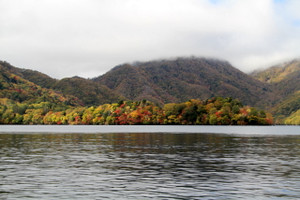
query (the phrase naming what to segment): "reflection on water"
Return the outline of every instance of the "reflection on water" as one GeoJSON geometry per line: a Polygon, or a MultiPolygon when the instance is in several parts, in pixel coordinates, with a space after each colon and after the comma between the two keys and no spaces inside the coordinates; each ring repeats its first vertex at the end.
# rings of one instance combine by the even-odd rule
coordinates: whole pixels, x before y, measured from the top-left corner
{"type": "Polygon", "coordinates": [[[300,186],[300,136],[287,136],[243,137],[226,135],[208,134],[137,133],[107,133],[105,134],[0,134],[0,199],[140,199],[249,199],[271,198],[294,199],[299,198],[300,186]]]}

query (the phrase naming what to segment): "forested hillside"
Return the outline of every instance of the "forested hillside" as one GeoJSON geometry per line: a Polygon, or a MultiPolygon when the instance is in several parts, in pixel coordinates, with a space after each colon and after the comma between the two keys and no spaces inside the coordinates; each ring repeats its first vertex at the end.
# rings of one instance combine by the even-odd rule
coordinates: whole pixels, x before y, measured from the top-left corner
{"type": "Polygon", "coordinates": [[[7,62],[1,62],[0,60],[0,67],[1,65],[4,71],[5,69],[5,71],[16,75],[20,77],[44,88],[50,88],[59,80],[54,79],[47,75],[37,71],[27,69],[19,68],[13,66],[7,62]]]}
{"type": "Polygon", "coordinates": [[[300,60],[293,60],[293,61],[274,66],[265,70],[255,72],[251,74],[254,77],[263,82],[269,83],[270,87],[276,92],[279,98],[274,106],[266,108],[273,114],[276,120],[275,122],[278,123],[296,124],[300,124],[300,111],[299,113],[300,107],[300,60]]]}
{"type": "Polygon", "coordinates": [[[45,74],[36,71],[25,69],[18,68],[13,66],[6,62],[0,62],[0,64],[6,72],[9,72],[17,75],[41,87],[49,89],[54,90],[66,96],[71,95],[80,99],[82,105],[98,105],[106,103],[118,102],[120,100],[126,100],[122,95],[117,94],[105,86],[91,81],[91,80],[78,77],[66,78],[60,80],[54,79],[45,74]]]}
{"type": "Polygon", "coordinates": [[[272,83],[276,83],[280,82],[290,76],[295,72],[296,72],[300,71],[300,61],[298,60],[294,60],[292,61],[278,65],[273,66],[265,70],[260,70],[254,71],[251,75],[257,79],[263,82],[272,83]]]}
{"type": "MultiPolygon", "coordinates": [[[[137,102],[147,102],[164,114],[154,114],[165,117],[168,122],[172,123],[164,109],[172,104],[176,107],[181,106],[190,100],[195,99],[203,103],[209,98],[211,102],[214,97],[232,98],[240,100],[245,105],[262,109],[273,114],[275,123],[300,124],[300,83],[300,61],[296,60],[248,75],[231,66],[228,62],[214,59],[198,58],[179,58],[171,60],[163,60],[119,65],[103,75],[92,79],[86,79],[78,77],[66,78],[59,80],[52,78],[45,74],[36,71],[14,67],[6,62],[0,62],[0,103],[2,110],[2,123],[18,123],[31,124],[44,123],[44,118],[52,112],[51,116],[55,118],[57,112],[66,117],[71,113],[82,113],[105,104],[112,110],[104,115],[110,116],[118,103],[125,102],[130,107],[136,104],[145,105],[137,102]],[[34,116],[39,116],[37,121],[32,121],[28,116],[24,122],[20,117],[30,113],[34,116]],[[18,119],[13,121],[8,119],[12,119],[18,115],[18,119]],[[5,122],[3,116],[10,116],[5,122]]],[[[217,124],[223,124],[227,120],[220,120],[225,116],[218,115],[219,108],[213,112],[207,109],[208,118],[217,115],[217,124]]],[[[179,113],[172,115],[177,124],[198,124],[194,121],[183,122],[179,113]]],[[[260,115],[254,115],[268,120],[267,125],[272,120],[270,116],[260,115]]],[[[231,113],[228,118],[234,120],[233,116],[240,113],[231,113]]],[[[253,108],[248,107],[248,113],[253,113],[253,108]]],[[[265,124],[264,120],[258,120],[260,124],[265,124]]],[[[212,124],[208,121],[199,124],[212,124]]],[[[105,121],[101,124],[108,124],[111,122],[105,121]]],[[[246,120],[244,124],[252,124],[246,120]]],[[[131,107],[130,113],[135,110],[131,107]]],[[[229,124],[237,124],[236,121],[229,124]]],[[[78,123],[71,121],[67,121],[71,123],[78,123]]],[[[120,124],[117,119],[116,124],[120,124]]]]}
{"type": "Polygon", "coordinates": [[[118,94],[117,94],[110,89],[103,85],[94,82],[90,80],[78,77],[74,77],[70,78],[65,78],[59,81],[54,85],[51,87],[55,90],[63,92],[61,93],[72,95],[78,97],[86,106],[99,105],[106,103],[118,102],[121,100],[125,100],[125,98],[118,94]]]}
{"type": "Polygon", "coordinates": [[[0,98],[4,98],[21,103],[25,103],[29,104],[34,103],[47,102],[58,105],[64,105],[77,106],[82,105],[81,101],[77,98],[71,95],[65,95],[61,93],[57,92],[53,90],[44,88],[29,81],[24,79],[17,75],[9,72],[0,64],[0,98]]]}
{"type": "Polygon", "coordinates": [[[199,58],[179,58],[174,60],[164,60],[140,63],[132,64],[127,64],[118,66],[102,76],[95,78],[94,81],[105,85],[114,91],[121,94],[127,98],[133,100],[149,99],[154,102],[161,104],[172,102],[180,102],[195,98],[206,99],[215,96],[228,96],[239,99],[246,104],[261,107],[273,103],[273,92],[269,85],[256,80],[244,73],[233,67],[228,62],[213,59],[199,58]]]}

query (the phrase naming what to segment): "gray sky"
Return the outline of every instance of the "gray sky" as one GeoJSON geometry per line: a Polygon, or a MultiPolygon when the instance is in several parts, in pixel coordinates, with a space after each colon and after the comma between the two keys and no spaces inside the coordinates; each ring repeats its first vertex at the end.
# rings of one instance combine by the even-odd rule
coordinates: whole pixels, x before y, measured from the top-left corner
{"type": "Polygon", "coordinates": [[[227,60],[242,71],[248,72],[254,69],[265,67],[291,59],[300,57],[300,0],[295,0],[0,0],[0,60],[7,61],[15,66],[37,70],[56,78],[70,77],[76,75],[93,78],[102,74],[119,64],[137,61],[148,61],[153,59],[172,58],[179,56],[190,56],[213,57],[227,60]]]}

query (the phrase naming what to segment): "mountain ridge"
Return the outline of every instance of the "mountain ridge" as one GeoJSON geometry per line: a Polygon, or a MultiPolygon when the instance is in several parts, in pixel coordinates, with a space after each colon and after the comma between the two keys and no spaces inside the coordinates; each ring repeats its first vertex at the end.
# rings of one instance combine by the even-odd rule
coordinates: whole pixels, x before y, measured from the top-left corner
{"type": "Polygon", "coordinates": [[[176,102],[185,101],[192,98],[199,98],[203,99],[215,96],[221,96],[228,95],[234,98],[240,98],[244,102],[255,105],[257,101],[256,97],[263,95],[269,96],[269,88],[267,84],[258,82],[251,77],[230,65],[227,61],[220,61],[216,59],[194,58],[178,58],[175,60],[166,60],[150,62],[140,62],[134,65],[126,64],[114,68],[105,74],[92,80],[102,83],[111,89],[117,91],[128,98],[132,97],[131,93],[135,93],[133,100],[141,100],[145,95],[141,94],[145,91],[147,85],[154,90],[150,91],[159,95],[154,97],[161,103],[166,103],[172,101],[176,102]],[[246,96],[240,97],[241,94],[246,96]],[[255,90],[259,90],[257,93],[255,90]]]}
{"type": "Polygon", "coordinates": [[[300,124],[300,63],[300,59],[293,59],[292,61],[273,66],[267,69],[259,71],[254,72],[250,75],[261,81],[269,84],[271,88],[276,89],[277,93],[281,98],[271,107],[267,108],[274,116],[276,119],[276,123],[287,123],[291,122],[294,124],[300,124]],[[293,115],[292,120],[285,120],[290,118],[293,115]]]}
{"type": "Polygon", "coordinates": [[[62,104],[66,105],[75,106],[81,105],[81,102],[75,97],[71,95],[66,95],[51,89],[44,88],[40,86],[13,73],[12,73],[0,64],[0,98],[6,98],[17,102],[38,103],[45,101],[55,104],[62,104]]]}
{"type": "Polygon", "coordinates": [[[190,99],[201,99],[203,100],[218,96],[238,98],[245,104],[269,111],[278,119],[278,123],[283,123],[287,117],[293,114],[293,124],[297,118],[296,114],[299,109],[300,71],[299,69],[300,61],[296,59],[281,65],[274,66],[270,68],[249,74],[242,72],[231,65],[228,61],[206,58],[199,58],[193,57],[187,58],[179,57],[179,58],[168,60],[159,60],[118,65],[103,75],[91,79],[87,79],[75,76],[58,80],[40,72],[31,70],[14,67],[7,62],[0,62],[2,72],[14,74],[22,79],[27,80],[43,88],[49,89],[55,93],[74,98],[78,98],[83,106],[90,106],[116,102],[127,100],[140,101],[144,99],[151,101],[159,105],[163,105],[167,103],[175,103],[188,101],[190,99]]]}
{"type": "Polygon", "coordinates": [[[40,72],[34,70],[24,69],[12,66],[7,62],[0,61],[0,65],[9,72],[17,75],[23,78],[44,88],[51,89],[64,94],[64,95],[68,95],[76,97],[80,99],[84,105],[88,105],[110,103],[113,101],[125,100],[125,98],[115,93],[105,86],[103,85],[96,84],[90,80],[76,76],[69,78],[65,78],[58,80],[40,72]]]}

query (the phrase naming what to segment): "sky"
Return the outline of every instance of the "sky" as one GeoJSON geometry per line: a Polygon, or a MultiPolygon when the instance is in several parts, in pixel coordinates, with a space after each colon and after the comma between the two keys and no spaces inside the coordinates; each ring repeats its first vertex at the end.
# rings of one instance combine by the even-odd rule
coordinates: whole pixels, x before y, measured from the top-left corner
{"type": "Polygon", "coordinates": [[[0,0],[0,60],[8,62],[17,67],[37,70],[58,79],[77,75],[87,78],[93,78],[105,73],[119,64],[160,59],[172,59],[176,57],[186,57],[190,56],[216,58],[229,61],[233,66],[247,73],[253,70],[264,68],[296,58],[300,58],[300,0],[294,0],[0,0]]]}

